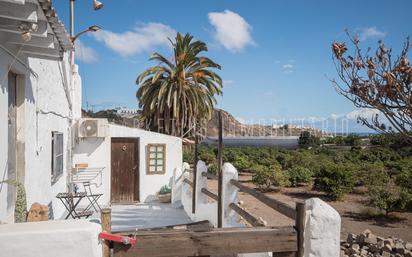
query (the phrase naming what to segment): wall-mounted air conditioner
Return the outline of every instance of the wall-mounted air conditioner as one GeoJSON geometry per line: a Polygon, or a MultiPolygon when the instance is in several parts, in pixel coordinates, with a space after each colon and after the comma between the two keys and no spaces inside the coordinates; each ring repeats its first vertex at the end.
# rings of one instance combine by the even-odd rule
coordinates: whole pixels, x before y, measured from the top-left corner
{"type": "Polygon", "coordinates": [[[102,138],[107,136],[108,127],[108,123],[107,119],[106,119],[105,119],[83,118],[78,121],[78,128],[77,133],[79,138],[87,138],[91,137],[98,138],[102,138]]]}

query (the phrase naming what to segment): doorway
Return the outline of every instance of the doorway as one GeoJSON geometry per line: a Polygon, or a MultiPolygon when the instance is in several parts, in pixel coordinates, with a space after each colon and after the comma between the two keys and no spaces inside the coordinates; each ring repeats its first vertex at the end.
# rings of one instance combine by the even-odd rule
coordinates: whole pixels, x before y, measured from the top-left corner
{"type": "Polygon", "coordinates": [[[112,138],[111,141],[111,203],[133,203],[139,201],[139,138],[112,138]]]}

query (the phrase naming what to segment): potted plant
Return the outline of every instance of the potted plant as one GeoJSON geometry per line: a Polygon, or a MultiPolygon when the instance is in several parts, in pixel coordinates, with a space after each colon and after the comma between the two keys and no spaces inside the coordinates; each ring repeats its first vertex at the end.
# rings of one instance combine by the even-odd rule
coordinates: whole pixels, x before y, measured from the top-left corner
{"type": "Polygon", "coordinates": [[[162,186],[158,194],[158,198],[161,203],[170,203],[171,201],[171,188],[166,185],[165,185],[163,186],[162,186]]]}

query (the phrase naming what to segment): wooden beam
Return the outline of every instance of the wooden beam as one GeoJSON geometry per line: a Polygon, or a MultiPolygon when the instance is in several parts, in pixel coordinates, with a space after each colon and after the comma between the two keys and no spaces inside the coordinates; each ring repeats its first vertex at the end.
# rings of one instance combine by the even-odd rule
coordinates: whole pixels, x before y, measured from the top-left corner
{"type": "Polygon", "coordinates": [[[202,188],[201,191],[203,193],[209,197],[215,200],[216,201],[218,201],[218,196],[214,193],[205,188],[202,188]]]}
{"type": "Polygon", "coordinates": [[[58,50],[60,49],[49,48],[51,49],[45,48],[36,47],[30,46],[23,46],[21,50],[21,52],[26,54],[29,55],[39,57],[48,57],[56,59],[61,59],[63,55],[62,51],[58,50]]]}
{"type": "Polygon", "coordinates": [[[251,188],[244,185],[238,181],[231,179],[231,184],[237,187],[243,192],[247,193],[251,195],[263,203],[282,214],[294,220],[295,220],[296,216],[296,210],[292,207],[283,202],[280,201],[269,197],[261,193],[256,190],[251,188]]]}
{"type": "Polygon", "coordinates": [[[295,227],[297,231],[298,235],[298,250],[296,256],[299,257],[303,257],[304,255],[304,232],[306,216],[306,206],[304,202],[296,202],[296,212],[295,227]]]}
{"type": "MultiPolygon", "coordinates": [[[[101,223],[102,231],[110,233],[111,231],[111,224],[112,226],[111,219],[111,209],[109,208],[105,208],[101,210],[101,223]]],[[[110,242],[108,241],[104,241],[102,244],[102,256],[105,257],[110,257],[110,242]]]]}
{"type": "Polygon", "coordinates": [[[193,183],[189,180],[186,178],[182,181],[184,182],[191,186],[193,189],[193,183]]]}
{"type": "MultiPolygon", "coordinates": [[[[168,229],[179,230],[188,230],[196,232],[201,232],[210,231],[213,229],[213,225],[208,220],[205,220],[201,221],[188,223],[178,224],[160,227],[150,228],[141,229],[137,230],[140,232],[145,231],[164,231],[168,229]]],[[[126,236],[132,236],[137,231],[135,230],[131,231],[124,231],[116,233],[116,234],[120,234],[126,236]]]]}
{"type": "Polygon", "coordinates": [[[114,256],[119,257],[134,257],[138,256],[151,257],[185,256],[226,255],[244,253],[267,252],[292,252],[297,251],[297,237],[295,229],[289,225],[289,227],[271,228],[267,227],[251,228],[230,228],[216,229],[204,232],[182,231],[175,230],[142,232],[137,231],[135,235],[137,239],[137,244],[133,246],[127,246],[120,244],[114,244],[114,256]]]}
{"type": "Polygon", "coordinates": [[[17,4],[22,5],[24,5],[26,0],[0,0],[0,2],[5,2],[17,4]]]}
{"type": "Polygon", "coordinates": [[[230,208],[238,214],[243,218],[250,224],[255,227],[265,226],[264,225],[264,223],[245,210],[245,209],[234,203],[230,203],[232,204],[229,204],[229,208],[230,208]]]}
{"type": "MultiPolygon", "coordinates": [[[[0,17],[0,31],[8,32],[10,33],[21,34],[21,31],[18,29],[22,22],[20,21],[12,20],[0,17]]],[[[47,31],[48,23],[45,21],[39,21],[38,20],[37,25],[38,26],[37,31],[33,31],[31,32],[32,36],[41,37],[47,37],[47,31]]]]}
{"type": "Polygon", "coordinates": [[[22,39],[20,35],[14,34],[10,34],[6,36],[7,42],[8,43],[18,45],[24,45],[36,47],[45,48],[54,48],[54,43],[58,41],[55,40],[55,35],[51,34],[48,34],[46,38],[40,37],[32,37],[30,41],[26,42],[22,39]]]}
{"type": "Polygon", "coordinates": [[[218,115],[218,166],[218,208],[217,212],[218,226],[220,228],[222,227],[223,211],[223,201],[222,197],[223,191],[223,173],[222,169],[223,163],[223,139],[222,141],[223,135],[223,126],[222,115],[221,110],[219,110],[218,115]]]}
{"type": "Polygon", "coordinates": [[[31,3],[25,3],[25,5],[17,4],[10,3],[0,2],[0,17],[9,19],[14,20],[27,22],[36,23],[38,22],[38,17],[37,13],[38,9],[38,5],[31,3]]]}
{"type": "Polygon", "coordinates": [[[209,179],[218,180],[218,176],[208,172],[202,172],[202,176],[209,178],[209,179]]]}

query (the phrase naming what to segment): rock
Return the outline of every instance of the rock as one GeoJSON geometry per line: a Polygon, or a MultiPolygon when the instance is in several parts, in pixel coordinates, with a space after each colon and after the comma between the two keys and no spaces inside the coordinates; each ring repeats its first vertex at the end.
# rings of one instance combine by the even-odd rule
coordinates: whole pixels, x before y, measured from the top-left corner
{"type": "Polygon", "coordinates": [[[380,252],[380,249],[375,245],[370,245],[369,250],[371,253],[376,253],[380,252]]]}
{"type": "Polygon", "coordinates": [[[412,243],[406,243],[405,245],[405,249],[410,250],[408,251],[412,251],[412,243]]]}
{"type": "Polygon", "coordinates": [[[48,207],[47,205],[43,205],[39,203],[36,202],[32,204],[28,213],[27,220],[27,222],[31,222],[46,221],[48,220],[48,207]]]}
{"type": "Polygon", "coordinates": [[[381,249],[384,251],[391,252],[392,250],[392,246],[389,244],[385,244],[383,248],[381,249]]]}
{"type": "Polygon", "coordinates": [[[391,257],[391,253],[387,251],[383,251],[381,256],[384,257],[391,257]]]}
{"type": "Polygon", "coordinates": [[[406,251],[404,255],[404,257],[412,257],[412,252],[410,251],[406,251]]]}
{"type": "Polygon", "coordinates": [[[355,234],[351,233],[349,233],[347,237],[347,238],[346,242],[351,244],[356,241],[357,236],[355,234]]]}
{"type": "Polygon", "coordinates": [[[360,255],[363,256],[367,256],[368,255],[368,251],[364,249],[363,248],[360,252],[360,255]]]}
{"type": "Polygon", "coordinates": [[[367,244],[377,244],[377,239],[375,235],[370,234],[369,236],[364,239],[364,243],[367,244]]]}
{"type": "Polygon", "coordinates": [[[384,238],[380,236],[377,236],[377,241],[379,242],[384,241],[384,238]]]}
{"type": "Polygon", "coordinates": [[[396,253],[403,254],[405,253],[405,249],[402,243],[398,242],[395,244],[394,250],[396,253]]]}
{"type": "Polygon", "coordinates": [[[385,245],[391,245],[389,246],[394,247],[395,243],[394,245],[394,242],[392,238],[388,238],[384,240],[385,245]]]}

